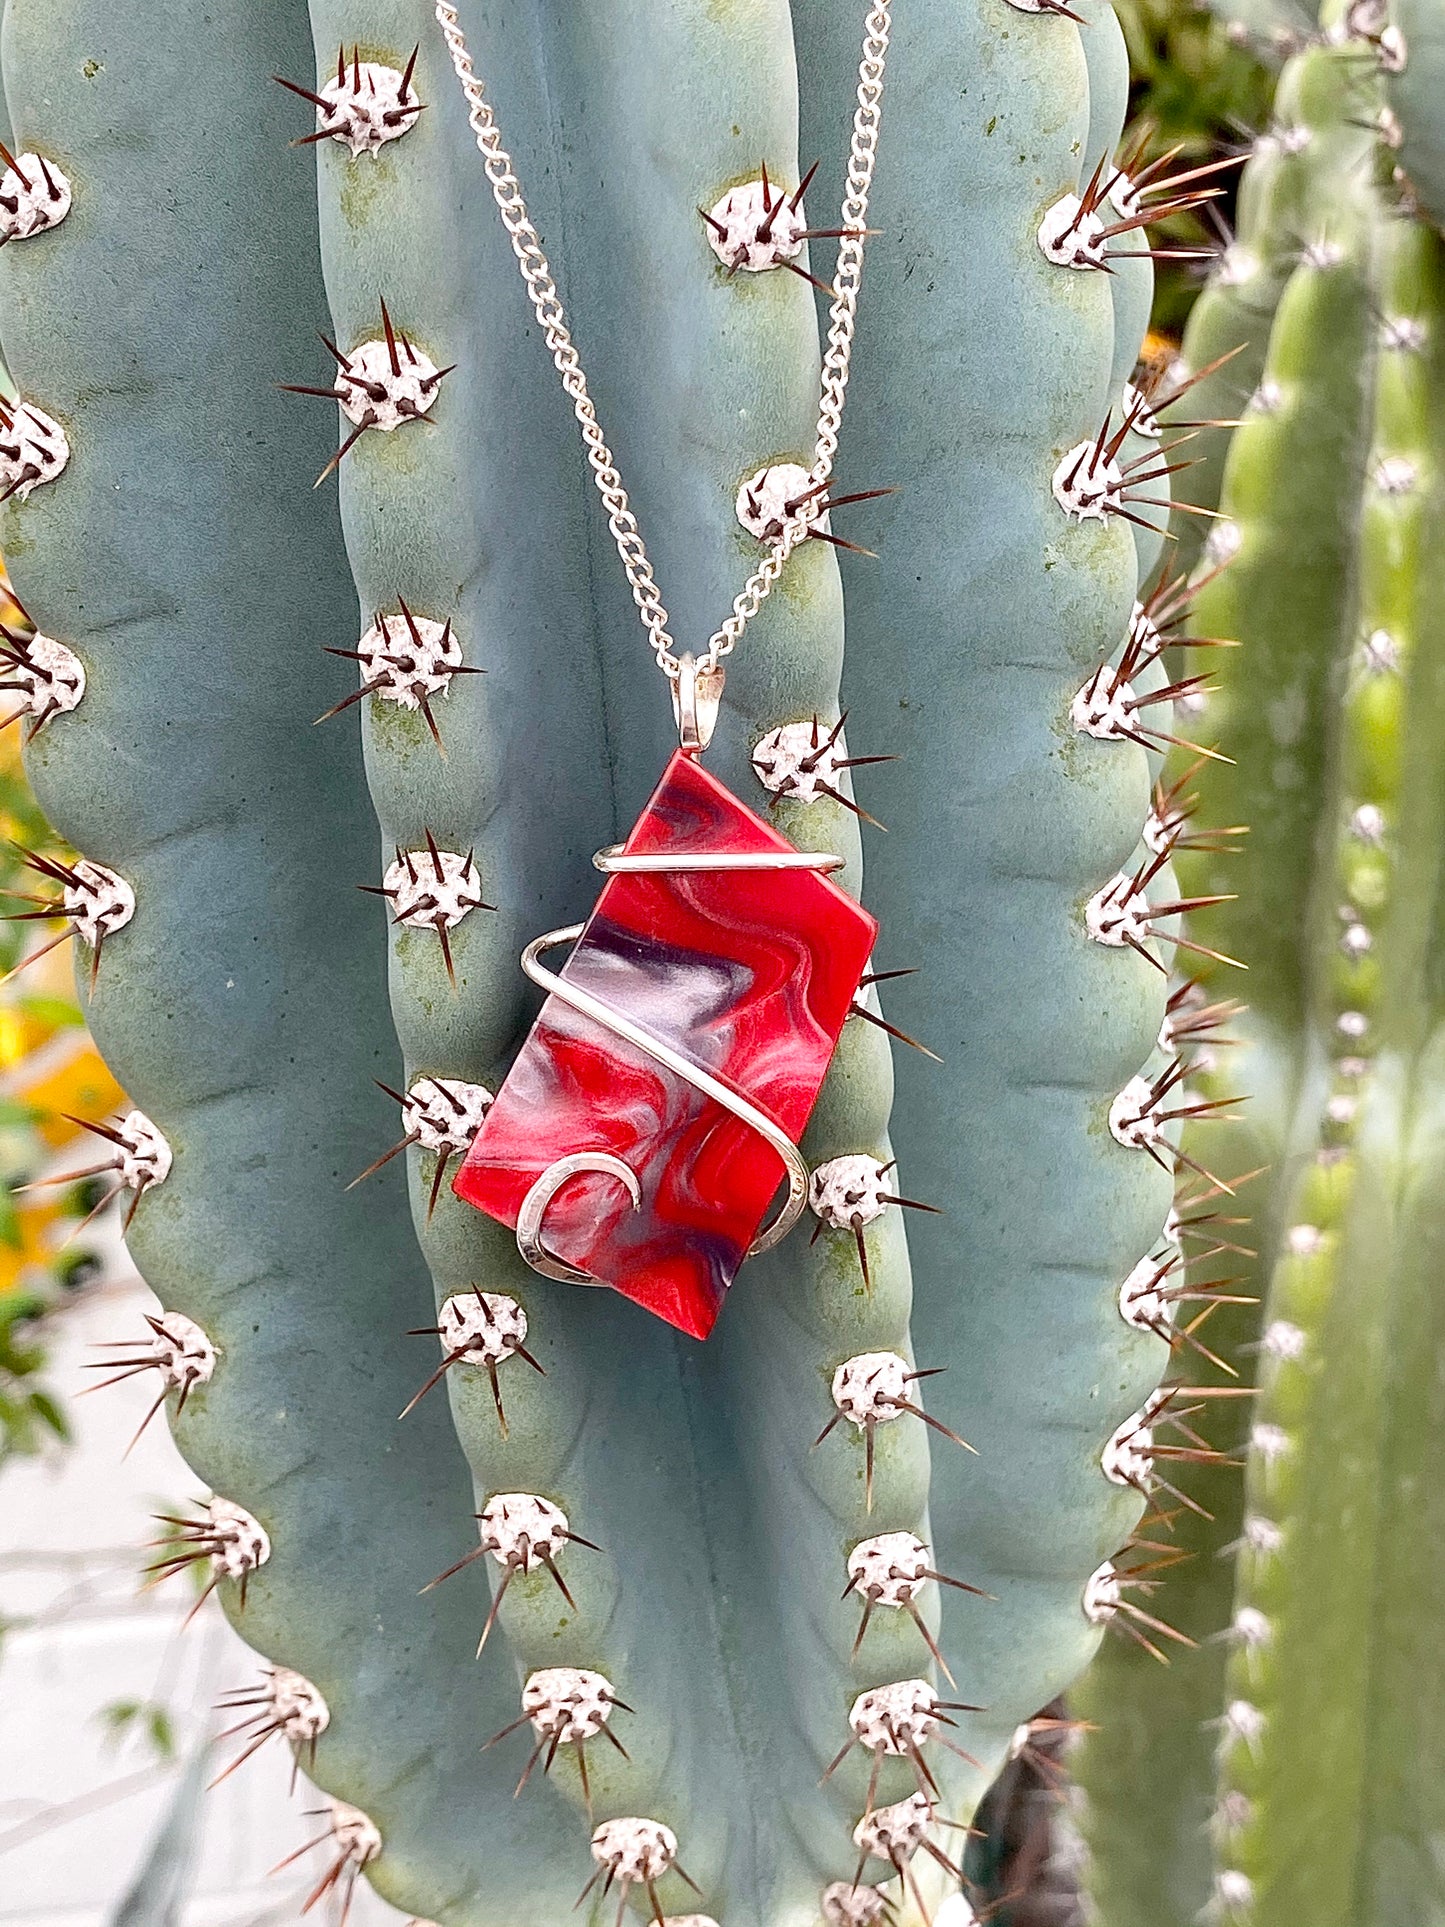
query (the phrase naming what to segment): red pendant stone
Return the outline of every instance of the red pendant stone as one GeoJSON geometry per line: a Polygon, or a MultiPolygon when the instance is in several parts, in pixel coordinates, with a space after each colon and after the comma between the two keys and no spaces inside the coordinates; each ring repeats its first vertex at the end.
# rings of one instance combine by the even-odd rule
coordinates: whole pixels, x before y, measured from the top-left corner
{"type": "MultiPolygon", "coordinates": [[[[511,1227],[533,1182],[556,1160],[573,1153],[606,1152],[623,1159],[639,1178],[643,1207],[636,1211],[616,1178],[583,1172],[560,1188],[547,1210],[542,1236],[547,1249],[694,1337],[705,1338],[783,1180],[780,1157],[756,1131],[632,1044],[550,995],[503,1083],[453,1185],[457,1195],[511,1227]]],[[[611,875],[559,976],[618,1011],[755,1104],[797,1142],[811,1112],[878,932],[873,917],[826,877],[813,871],[755,871],[611,875]]],[[[624,847],[626,853],[787,852],[794,847],[681,750],[673,756],[624,847]]]]}

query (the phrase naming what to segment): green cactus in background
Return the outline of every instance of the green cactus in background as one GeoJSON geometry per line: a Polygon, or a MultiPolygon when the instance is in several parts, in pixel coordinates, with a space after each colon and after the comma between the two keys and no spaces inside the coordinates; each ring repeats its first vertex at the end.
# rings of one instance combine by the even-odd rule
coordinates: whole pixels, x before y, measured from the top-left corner
{"type": "MultiPolygon", "coordinates": [[[[1213,486],[1224,516],[1207,546],[1194,625],[1243,646],[1199,659],[1215,686],[1191,728],[1236,759],[1188,775],[1208,819],[1251,825],[1236,848],[1180,848],[1179,871],[1190,892],[1240,894],[1191,918],[1190,934],[1249,963],[1235,1049],[1196,1066],[1200,1093],[1249,1092],[1247,1112],[1215,1137],[1216,1172],[1242,1178],[1236,1227],[1201,1269],[1250,1301],[1212,1320],[1210,1343],[1258,1389],[1237,1435],[1244,1491],[1211,1473],[1184,1482],[1210,1516],[1180,1515],[1174,1538],[1195,1557],[1165,1587],[1168,1615],[1203,1643],[1159,1680],[1116,1651],[1100,1656],[1074,1706],[1095,1727],[1076,1754],[1095,1916],[1109,1927],[1181,1927],[1204,1916],[1241,1927],[1375,1927],[1440,1918],[1438,1732],[1441,1706],[1432,1630],[1439,1573],[1432,1470],[1440,1451],[1437,1233],[1432,1224],[1438,1044],[1434,1037],[1442,840],[1438,758],[1443,650],[1438,574],[1445,515],[1441,409],[1445,407],[1445,247],[1390,186],[1396,130],[1381,106],[1398,58],[1383,17],[1352,7],[1284,70],[1271,140],[1249,163],[1242,191],[1263,299],[1234,363],[1253,385],[1242,419],[1195,495],[1213,486]]],[[[1187,363],[1218,353],[1232,290],[1207,292],[1185,338],[1187,363]]]]}
{"type": "Polygon", "coordinates": [[[1241,47],[1250,47],[1261,57],[1281,64],[1314,39],[1316,24],[1315,11],[1302,0],[1209,0],[1209,9],[1223,24],[1230,40],[1241,47]]]}
{"type": "MultiPolygon", "coordinates": [[[[1173,153],[1175,171],[1210,162],[1236,149],[1242,129],[1262,128],[1267,118],[1274,84],[1270,52],[1228,30],[1221,20],[1188,0],[1117,0],[1116,8],[1130,57],[1130,137],[1150,159],[1173,153]]],[[[1173,251],[1159,267],[1151,332],[1176,341],[1200,290],[1200,245],[1214,248],[1233,215],[1233,190],[1238,177],[1222,170],[1214,183],[1225,191],[1214,207],[1172,217],[1157,230],[1155,238],[1173,251]]]]}
{"type": "MultiPolygon", "coordinates": [[[[1304,1917],[1349,1927],[1436,1915],[1443,1901],[1431,1842],[1440,1827],[1438,1770],[1439,1672],[1411,1616],[1429,1608],[1440,1578],[1439,1533],[1429,1489],[1439,1449],[1437,1268],[1438,1056],[1431,981],[1440,911],[1442,824],[1437,745],[1442,712],[1439,557],[1445,510],[1440,454],[1445,398],[1445,251],[1424,226],[1385,221],[1330,273],[1355,280],[1362,337],[1374,340],[1374,408],[1357,462],[1340,464],[1356,481],[1350,629],[1332,663],[1339,704],[1321,826],[1327,832],[1307,926],[1314,943],[1302,1071],[1261,1338],[1221,1749],[1219,1897],[1239,1918],[1274,1923],[1304,1917]],[[1294,1844],[1307,1832],[1319,1845],[1306,1856],[1294,1844]]],[[[1243,474],[1252,454],[1246,437],[1228,472],[1243,474]]]]}
{"type": "MultiPolygon", "coordinates": [[[[279,1735],[334,1801],[317,1894],[357,1879],[440,1924],[551,1922],[613,1890],[654,1915],[862,1926],[958,1887],[961,1832],[1023,1725],[1080,1671],[1110,1624],[1156,1644],[1140,1427],[1167,1435],[1174,1301],[1141,1312],[1130,1283],[1158,1262],[1183,1099],[1165,964],[1182,939],[1172,823],[1145,817],[1171,721],[1165,648],[1188,600],[1176,583],[1130,614],[1159,546],[1175,461],[1143,397],[1125,397],[1148,308],[1147,228],[1171,183],[1119,177],[1125,50],[1109,9],[1032,0],[915,0],[892,48],[870,260],[837,475],[734,657],[708,767],[880,913],[888,1018],[870,981],[806,1131],[815,1223],[746,1268],[705,1347],[616,1296],[539,1279],[509,1235],[447,1185],[533,1014],[517,952],[594,901],[589,853],[634,820],[674,740],[563,397],[537,336],[433,9],[421,0],[185,0],[161,28],[141,0],[7,0],[0,54],[14,153],[0,188],[0,329],[24,399],[0,415],[7,551],[36,631],[23,650],[33,783],[77,861],[36,860],[101,1048],[138,1107],[111,1127],[136,1260],[166,1307],[126,1365],[157,1372],[178,1443],[216,1497],[173,1529],[158,1569],[195,1562],[265,1660],[253,1739],[279,1735]],[[851,769],[872,760],[865,802],[887,825],[864,882],[851,769]],[[818,518],[866,497],[877,560],[818,518]]],[[[641,0],[610,10],[475,0],[459,13],[511,143],[679,637],[704,635],[809,497],[823,261],[855,107],[860,19],[829,0],[641,0]]]]}

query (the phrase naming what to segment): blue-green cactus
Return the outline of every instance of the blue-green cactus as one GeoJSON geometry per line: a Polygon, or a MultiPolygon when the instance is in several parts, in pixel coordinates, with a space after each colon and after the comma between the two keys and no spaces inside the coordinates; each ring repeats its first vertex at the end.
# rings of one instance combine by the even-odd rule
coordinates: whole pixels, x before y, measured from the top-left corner
{"type": "Polygon", "coordinates": [[[1289,186],[1295,236],[1254,391],[1224,460],[1220,526],[1194,616],[1200,632],[1239,639],[1239,650],[1197,660],[1216,686],[1195,725],[1237,760],[1193,773],[1204,822],[1248,821],[1250,833],[1179,853],[1186,889],[1240,894],[1191,918],[1191,934],[1248,962],[1233,1050],[1196,1065],[1199,1092],[1248,1091],[1246,1114],[1217,1134],[1215,1169],[1228,1180],[1253,1172],[1199,1272],[1260,1300],[1211,1321],[1210,1342],[1257,1386],[1246,1423],[1213,1432],[1247,1467],[1241,1494],[1216,1469],[1185,1483],[1212,1516],[1177,1518],[1173,1538],[1196,1557],[1161,1592],[1169,1616],[1205,1642],[1160,1682],[1114,1652],[1095,1668],[1075,1704],[1097,1727],[1079,1753],[1093,1907],[1107,1927],[1182,1927],[1203,1917],[1242,1927],[1365,1927],[1438,1918],[1438,1670],[1431,1659],[1440,1538],[1430,1490],[1442,1432],[1428,1384],[1438,1365],[1438,1249],[1433,1210],[1441,818],[1439,805],[1442,330],[1442,243],[1392,184],[1395,129],[1380,105],[1396,61],[1381,18],[1356,7],[1326,10],[1320,43],[1285,70],[1276,127],[1308,127],[1286,163],[1272,150],[1250,162],[1245,193],[1289,186]]]}
{"type": "MultiPolygon", "coordinates": [[[[1080,1608],[1080,1579],[1128,1539],[1140,1503],[1100,1477],[1100,1449],[1160,1378],[1167,1351],[1119,1319],[1118,1285],[1157,1236],[1169,1198],[1163,1171],[1110,1137],[1109,1102],[1147,1058],[1162,1016],[1162,979],[1137,957],[1087,940],[1085,901],[1130,860],[1149,792],[1143,753],[1073,732],[1069,703],[1124,635],[1136,573],[1129,527],[1121,518],[1071,519],[1051,493],[1050,477],[1120,399],[1110,388],[1113,324],[1110,276],[1055,264],[1035,240],[1050,205],[1075,188],[1089,131],[1087,77],[1067,22],[1007,18],[984,0],[917,19],[895,62],[894,119],[878,192],[878,222],[901,236],[902,272],[874,275],[854,377],[868,397],[844,433],[848,477],[900,485],[877,517],[882,561],[844,559],[850,635],[869,639],[843,686],[856,741],[899,758],[869,785],[892,836],[868,889],[901,960],[919,969],[892,997],[892,1014],[939,1050],[946,1068],[903,1054],[894,1135],[910,1185],[948,1210],[911,1228],[918,1354],[953,1358],[931,1404],[980,1448],[977,1464],[934,1455],[932,1513],[941,1558],[1009,1603],[1007,1612],[944,1601],[945,1632],[968,1656],[964,1683],[990,1706],[970,1726],[992,1755],[1079,1665],[1098,1637],[1080,1608]],[[1035,1341],[1045,1327],[1058,1336],[1057,1368],[1041,1383],[1035,1341]],[[1005,83],[993,47],[1002,30],[1019,72],[1005,83]],[[892,857],[898,839],[932,853],[921,866],[892,857]],[[1044,1171],[1062,1211],[1033,1205],[1044,1171]],[[951,107],[941,126],[921,105],[940,91],[951,107]],[[1036,371],[1025,388],[1008,372],[1021,363],[1036,371]],[[947,317],[967,310],[970,328],[955,334],[947,317]]],[[[800,8],[807,151],[836,152],[836,103],[846,56],[842,22],[800,8]]],[[[1094,132],[1102,156],[1118,139],[1118,126],[1094,132]]]]}
{"type": "MultiPolygon", "coordinates": [[[[803,847],[837,853],[848,888],[864,887],[846,759],[835,796],[767,789],[753,751],[779,727],[837,723],[840,675],[857,756],[895,755],[863,799],[887,824],[863,894],[884,918],[879,970],[919,968],[890,1012],[945,1060],[902,1052],[896,1138],[903,1193],[922,1201],[911,1263],[899,1208],[864,1226],[825,1216],[743,1272],[712,1342],[697,1348],[618,1297],[544,1282],[445,1182],[531,1016],[516,952],[592,902],[588,854],[631,823],[673,742],[672,723],[491,198],[443,40],[424,0],[244,0],[219,23],[193,4],[163,37],[137,0],[9,0],[0,55],[18,150],[58,169],[67,194],[0,258],[0,327],[34,414],[7,422],[8,550],[37,625],[85,668],[86,694],[31,749],[37,789],[92,868],[62,874],[97,1038],[146,1115],[119,1149],[135,1193],[133,1250],[173,1320],[155,1351],[181,1446],[218,1495],[208,1518],[180,1528],[241,1630],[276,1666],[267,1701],[337,1810],[332,1864],[441,1924],[544,1920],[612,1887],[653,1911],[854,1926],[955,1885],[959,1835],[1016,1731],[1136,1604],[1112,1569],[1144,1501],[1102,1458],[1169,1364],[1168,1342],[1120,1316],[1120,1285],[1157,1241],[1168,1201],[1168,1123],[1149,1157],[1119,1133],[1119,1097],[1151,1057],[1163,1012],[1173,884],[1137,847],[1167,702],[1135,734],[1081,726],[1077,703],[1123,647],[1138,570],[1131,519],[1160,513],[1155,446],[1122,447],[1143,308],[1104,272],[1112,218],[1092,203],[1124,111],[1123,46],[1111,23],[999,0],[919,0],[898,27],[839,490],[900,489],[866,511],[884,558],[848,560],[848,669],[836,548],[806,540],[736,650],[709,767],[803,847]],[[848,1359],[885,1352],[909,1368],[933,1377],[874,1432],[841,1418],[830,1384],[848,1359]],[[413,399],[377,433],[277,384],[349,397],[359,367],[385,400],[404,353],[413,399]],[[428,929],[405,910],[401,849],[457,893],[428,929]],[[1058,204],[1083,194],[1085,260],[1060,259],[1058,204]],[[429,1382],[432,1328],[471,1488],[429,1382]],[[1125,893],[1129,947],[1108,892],[1142,861],[1154,902],[1125,893]],[[574,1722],[546,1697],[556,1667],[592,1698],[574,1722]],[[386,1147],[406,1138],[411,1212],[386,1147]]],[[[760,470],[813,462],[822,248],[784,272],[732,272],[709,243],[708,209],[754,180],[800,186],[825,234],[857,81],[859,18],[804,0],[645,0],[605,17],[533,0],[463,7],[680,637],[705,635],[765,551],[737,504],[760,470]]],[[[845,1033],[802,1147],[811,1166],[852,1155],[889,1167],[890,1047],[873,990],[845,1033]]]]}

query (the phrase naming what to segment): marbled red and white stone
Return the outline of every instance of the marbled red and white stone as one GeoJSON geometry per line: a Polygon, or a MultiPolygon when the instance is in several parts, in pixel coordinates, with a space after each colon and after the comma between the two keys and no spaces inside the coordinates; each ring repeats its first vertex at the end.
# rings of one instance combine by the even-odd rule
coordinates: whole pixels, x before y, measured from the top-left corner
{"type": "MultiPolygon", "coordinates": [[[[550,996],[499,1091],[453,1185],[459,1196],[512,1227],[530,1185],[558,1158],[581,1152],[607,1152],[626,1161],[639,1177],[643,1207],[636,1211],[616,1178],[584,1172],[558,1190],[541,1231],[546,1248],[694,1337],[704,1338],[785,1177],[777,1154],[758,1133],[638,1048],[550,996]]],[[[877,924],[853,899],[820,873],[795,871],[611,875],[560,976],[608,1004],[749,1099],[796,1141],[808,1120],[876,938],[877,924]]],[[[626,852],[785,852],[794,847],[688,756],[678,751],[626,842],[626,852]]]]}

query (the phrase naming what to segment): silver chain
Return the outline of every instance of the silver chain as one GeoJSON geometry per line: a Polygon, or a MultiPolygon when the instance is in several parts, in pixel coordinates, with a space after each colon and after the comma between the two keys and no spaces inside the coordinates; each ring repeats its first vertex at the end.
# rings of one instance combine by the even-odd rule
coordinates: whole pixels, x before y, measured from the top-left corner
{"type": "MultiPolygon", "coordinates": [[[[459,24],[457,10],[450,0],[436,0],[435,15],[444,34],[488,180],[563,388],[571,400],[612,535],[660,669],[674,683],[682,670],[667,615],[628,496],[601,428],[551,270],[459,24]]],[[[884,69],[891,27],[891,0],[872,0],[866,18],[847,176],[825,354],[822,365],[815,452],[807,494],[785,520],[768,553],[733,601],[731,614],[711,636],[699,673],[714,671],[771,592],[792,552],[827,505],[822,499],[838,449],[862,272],[867,211],[880,127],[884,69]]]]}

